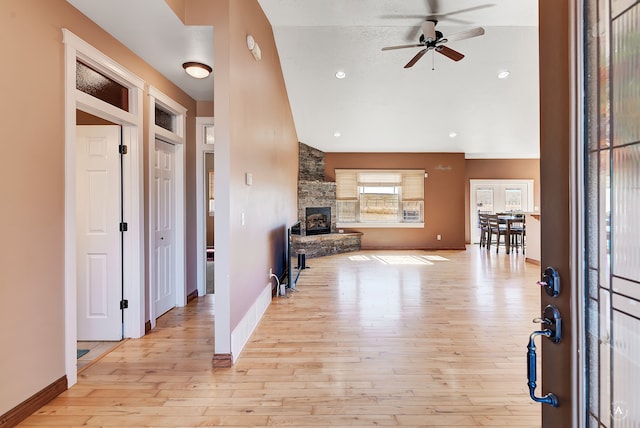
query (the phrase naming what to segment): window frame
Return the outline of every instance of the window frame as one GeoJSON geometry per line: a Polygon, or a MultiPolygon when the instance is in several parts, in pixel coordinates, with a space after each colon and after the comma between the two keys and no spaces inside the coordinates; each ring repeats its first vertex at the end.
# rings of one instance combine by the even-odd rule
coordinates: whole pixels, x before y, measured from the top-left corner
{"type": "MultiPolygon", "coordinates": [[[[395,169],[391,170],[375,169],[335,169],[336,182],[337,228],[424,228],[424,181],[425,171],[421,169],[395,169]],[[386,220],[378,221],[373,220],[365,221],[361,218],[362,195],[365,188],[371,189],[377,187],[393,187],[397,189],[397,205],[395,215],[397,221],[390,221],[386,220]],[[406,204],[418,204],[418,221],[406,221],[407,215],[404,211],[406,204]],[[347,220],[342,220],[346,204],[351,204],[354,206],[346,211],[352,214],[347,220]]],[[[411,210],[414,216],[416,210],[411,210]]]]}

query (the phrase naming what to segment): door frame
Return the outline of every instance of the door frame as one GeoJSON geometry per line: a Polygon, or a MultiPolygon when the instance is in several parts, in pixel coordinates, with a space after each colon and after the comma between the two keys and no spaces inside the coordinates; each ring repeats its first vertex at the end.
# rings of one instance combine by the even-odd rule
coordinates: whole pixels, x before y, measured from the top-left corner
{"type": "Polygon", "coordinates": [[[475,197],[474,186],[480,186],[485,185],[489,186],[515,184],[516,185],[526,185],[527,189],[527,198],[526,202],[529,209],[525,211],[536,211],[534,205],[534,179],[470,179],[469,182],[469,229],[469,238],[470,244],[479,243],[479,235],[476,231],[478,218],[477,213],[477,208],[475,203],[475,197]],[[473,242],[476,237],[478,242],[473,242]]]}
{"type": "Polygon", "coordinates": [[[197,287],[199,295],[206,295],[206,260],[201,256],[206,255],[206,241],[205,237],[207,216],[206,214],[205,199],[206,194],[205,189],[205,183],[207,179],[204,166],[205,158],[205,153],[214,153],[214,144],[207,144],[205,136],[205,126],[214,126],[214,117],[196,117],[196,223],[196,251],[197,287]]]}
{"type": "Polygon", "coordinates": [[[122,144],[128,146],[128,153],[123,160],[123,193],[124,215],[130,230],[123,235],[123,250],[128,262],[123,266],[124,296],[129,302],[129,308],[124,313],[123,336],[135,338],[144,336],[144,250],[143,246],[144,220],[142,143],[143,113],[142,109],[144,81],[98,50],[63,27],[62,32],[65,55],[64,83],[65,87],[65,234],[65,366],[68,388],[77,382],[77,300],[75,211],[76,199],[76,177],[75,173],[76,159],[76,110],[80,110],[122,126],[122,144]],[[129,89],[129,111],[125,111],[76,89],[76,62],[79,58],[105,75],[129,89]]]}
{"type": "MultiPolygon", "coordinates": [[[[149,132],[148,149],[148,180],[150,187],[154,179],[154,171],[152,167],[154,160],[156,139],[174,145],[174,158],[175,166],[174,187],[175,201],[174,206],[175,236],[174,267],[175,276],[174,289],[176,306],[185,306],[187,302],[186,257],[186,194],[185,190],[186,176],[185,137],[187,109],[154,87],[149,84],[148,89],[149,102],[148,107],[148,126],[149,132]],[[169,131],[155,124],[155,110],[156,104],[175,116],[175,132],[169,131]]],[[[149,280],[148,289],[150,325],[152,329],[156,327],[157,312],[155,301],[155,290],[153,286],[155,279],[156,259],[152,257],[154,246],[155,217],[151,211],[155,205],[155,195],[154,191],[148,191],[149,216],[148,225],[149,280]]]]}

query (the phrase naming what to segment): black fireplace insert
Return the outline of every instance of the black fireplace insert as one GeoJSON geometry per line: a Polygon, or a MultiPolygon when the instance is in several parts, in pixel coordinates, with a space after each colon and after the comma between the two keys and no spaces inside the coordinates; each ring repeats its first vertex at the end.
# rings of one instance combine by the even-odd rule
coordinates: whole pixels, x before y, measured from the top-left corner
{"type": "Polygon", "coordinates": [[[306,228],[306,235],[330,234],[331,228],[331,207],[306,207],[306,220],[305,224],[306,228]]]}

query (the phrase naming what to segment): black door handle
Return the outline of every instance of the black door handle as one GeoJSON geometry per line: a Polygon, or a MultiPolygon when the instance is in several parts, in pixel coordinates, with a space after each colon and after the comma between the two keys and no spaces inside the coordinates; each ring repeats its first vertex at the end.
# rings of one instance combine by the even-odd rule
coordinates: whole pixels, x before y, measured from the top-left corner
{"type": "Polygon", "coordinates": [[[530,396],[534,401],[550,405],[554,407],[558,407],[559,403],[556,395],[551,392],[542,397],[537,397],[535,393],[537,378],[537,358],[535,342],[535,337],[542,336],[549,338],[554,343],[560,342],[562,335],[562,326],[561,317],[558,308],[553,305],[548,305],[545,309],[542,317],[534,319],[533,321],[549,327],[542,330],[535,331],[531,333],[527,349],[527,374],[530,396]]]}

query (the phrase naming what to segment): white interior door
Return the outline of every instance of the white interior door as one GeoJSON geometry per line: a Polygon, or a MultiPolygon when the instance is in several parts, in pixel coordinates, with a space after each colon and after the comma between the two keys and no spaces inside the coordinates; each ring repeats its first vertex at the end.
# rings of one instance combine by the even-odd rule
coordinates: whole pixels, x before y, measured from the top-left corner
{"type": "Polygon", "coordinates": [[[470,180],[470,235],[471,243],[479,243],[478,215],[478,211],[487,211],[493,213],[512,211],[528,212],[533,211],[533,180],[470,180]]]}
{"type": "Polygon", "coordinates": [[[154,211],[155,216],[154,247],[154,274],[152,278],[153,283],[155,310],[156,318],[176,306],[175,275],[175,259],[176,255],[175,244],[175,147],[171,144],[156,139],[155,145],[154,168],[154,181],[155,203],[154,211]]]}
{"type": "Polygon", "coordinates": [[[121,203],[121,179],[119,146],[120,142],[120,126],[76,126],[76,223],[77,307],[77,330],[78,340],[122,340],[122,311],[119,304],[122,299],[121,277],[122,271],[121,234],[119,230],[121,203]]]}

